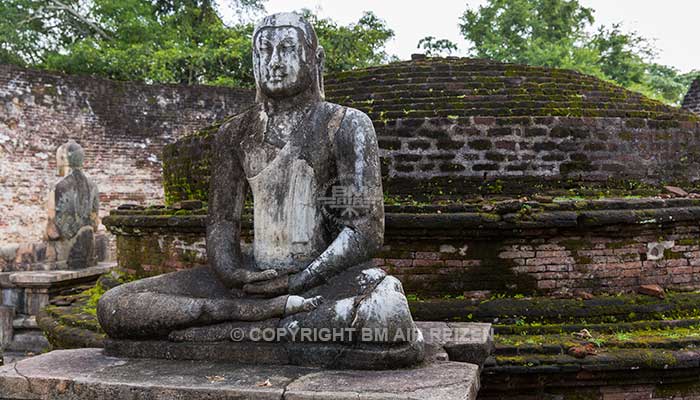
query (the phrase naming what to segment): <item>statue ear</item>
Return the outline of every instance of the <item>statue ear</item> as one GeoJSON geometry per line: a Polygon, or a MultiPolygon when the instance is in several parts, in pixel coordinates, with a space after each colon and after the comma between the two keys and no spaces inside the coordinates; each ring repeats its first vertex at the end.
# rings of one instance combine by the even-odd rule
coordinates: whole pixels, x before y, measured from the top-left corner
{"type": "Polygon", "coordinates": [[[325,51],[321,45],[317,45],[316,55],[318,68],[320,72],[322,72],[324,68],[325,64],[325,51]]]}
{"type": "Polygon", "coordinates": [[[317,80],[320,93],[322,99],[325,98],[325,92],[324,87],[323,74],[325,66],[325,52],[322,46],[318,45],[316,50],[317,70],[318,75],[317,80]]]}

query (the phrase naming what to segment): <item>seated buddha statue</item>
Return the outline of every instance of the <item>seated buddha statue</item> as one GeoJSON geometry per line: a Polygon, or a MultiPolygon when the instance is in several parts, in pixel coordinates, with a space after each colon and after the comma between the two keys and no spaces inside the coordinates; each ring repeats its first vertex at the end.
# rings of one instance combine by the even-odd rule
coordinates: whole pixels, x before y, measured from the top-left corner
{"type": "Polygon", "coordinates": [[[254,106],[224,122],[214,140],[206,235],[208,266],[175,272],[122,285],[107,292],[98,303],[98,318],[110,338],[132,340],[162,340],[184,342],[230,341],[226,327],[246,325],[248,332],[257,327],[273,327],[287,331],[327,329],[347,333],[372,332],[377,335],[342,334],[329,341],[276,338],[297,356],[291,363],[360,368],[387,368],[411,365],[423,360],[423,340],[413,321],[400,281],[372,265],[372,257],[383,245],[384,227],[383,196],[377,140],[371,119],[358,110],[324,101],[323,84],[324,53],[312,26],[296,13],[279,13],[264,18],[253,31],[253,60],[257,99],[254,106]],[[241,217],[248,188],[252,192],[254,223],[252,248],[241,247],[241,217]]]}
{"type": "Polygon", "coordinates": [[[83,171],[84,151],[76,141],[71,140],[57,148],[57,163],[58,175],[62,177],[49,194],[48,201],[48,219],[45,234],[46,243],[51,255],[50,260],[54,264],[50,269],[69,270],[76,270],[94,266],[96,262],[95,236],[99,223],[99,192],[95,183],[83,171]]]}

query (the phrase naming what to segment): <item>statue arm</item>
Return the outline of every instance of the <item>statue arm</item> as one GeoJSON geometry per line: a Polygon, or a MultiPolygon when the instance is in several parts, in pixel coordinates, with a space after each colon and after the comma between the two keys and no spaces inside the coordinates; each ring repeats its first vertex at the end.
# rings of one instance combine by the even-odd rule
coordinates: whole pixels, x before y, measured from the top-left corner
{"type": "Polygon", "coordinates": [[[360,193],[361,203],[352,209],[358,213],[343,219],[343,227],[330,246],[303,271],[290,278],[289,287],[291,293],[299,293],[323,283],[335,275],[354,265],[370,260],[374,254],[380,250],[383,243],[384,231],[384,217],[383,196],[377,140],[372,122],[367,115],[357,110],[348,108],[340,127],[334,138],[334,149],[338,168],[339,184],[346,187],[351,187],[356,193],[360,193]]]}
{"type": "Polygon", "coordinates": [[[92,205],[90,218],[94,231],[96,232],[101,222],[99,216],[99,206],[100,208],[99,199],[99,190],[97,186],[92,182],[91,187],[92,205]]]}
{"type": "Polygon", "coordinates": [[[227,287],[234,287],[242,284],[240,277],[241,254],[240,243],[240,221],[245,198],[245,177],[235,149],[230,143],[231,139],[230,125],[225,123],[216,135],[213,147],[214,151],[210,184],[206,236],[208,263],[216,275],[227,287]]]}
{"type": "Polygon", "coordinates": [[[47,204],[48,215],[47,216],[47,226],[45,235],[47,240],[52,241],[60,239],[60,232],[56,224],[55,217],[56,219],[55,200],[55,191],[51,190],[48,197],[47,204]]]}

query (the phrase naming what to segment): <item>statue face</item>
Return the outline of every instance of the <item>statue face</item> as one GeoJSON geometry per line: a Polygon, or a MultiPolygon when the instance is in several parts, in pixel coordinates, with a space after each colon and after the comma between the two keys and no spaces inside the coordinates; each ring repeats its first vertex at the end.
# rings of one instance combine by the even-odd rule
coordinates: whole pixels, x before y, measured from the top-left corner
{"type": "Polygon", "coordinates": [[[274,98],[281,98],[294,96],[300,93],[310,86],[312,82],[312,64],[301,31],[292,27],[281,27],[279,28],[266,28],[261,30],[255,39],[254,50],[256,77],[259,87],[265,95],[274,98]]]}

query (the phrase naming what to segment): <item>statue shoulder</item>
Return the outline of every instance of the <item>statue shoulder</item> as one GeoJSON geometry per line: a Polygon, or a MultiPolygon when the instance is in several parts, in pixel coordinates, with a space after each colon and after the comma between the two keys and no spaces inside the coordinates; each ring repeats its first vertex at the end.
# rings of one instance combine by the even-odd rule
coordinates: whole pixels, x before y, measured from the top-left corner
{"type": "Polygon", "coordinates": [[[372,121],[368,115],[362,111],[351,107],[345,107],[345,114],[344,121],[347,121],[351,123],[357,123],[365,125],[369,125],[373,127],[372,121]]]}
{"type": "Polygon", "coordinates": [[[239,113],[225,119],[218,130],[215,136],[215,142],[220,145],[225,144],[238,144],[245,136],[246,131],[256,125],[262,117],[261,115],[263,112],[262,107],[256,104],[246,109],[239,113]]]}
{"type": "Polygon", "coordinates": [[[63,177],[58,180],[55,185],[54,190],[58,195],[62,195],[66,191],[70,189],[75,186],[75,179],[72,174],[63,177]]]}
{"type": "Polygon", "coordinates": [[[344,111],[342,121],[340,124],[340,128],[336,136],[336,140],[360,135],[364,137],[370,136],[372,137],[376,136],[373,123],[369,116],[365,113],[357,109],[350,107],[343,107],[344,111]]]}

